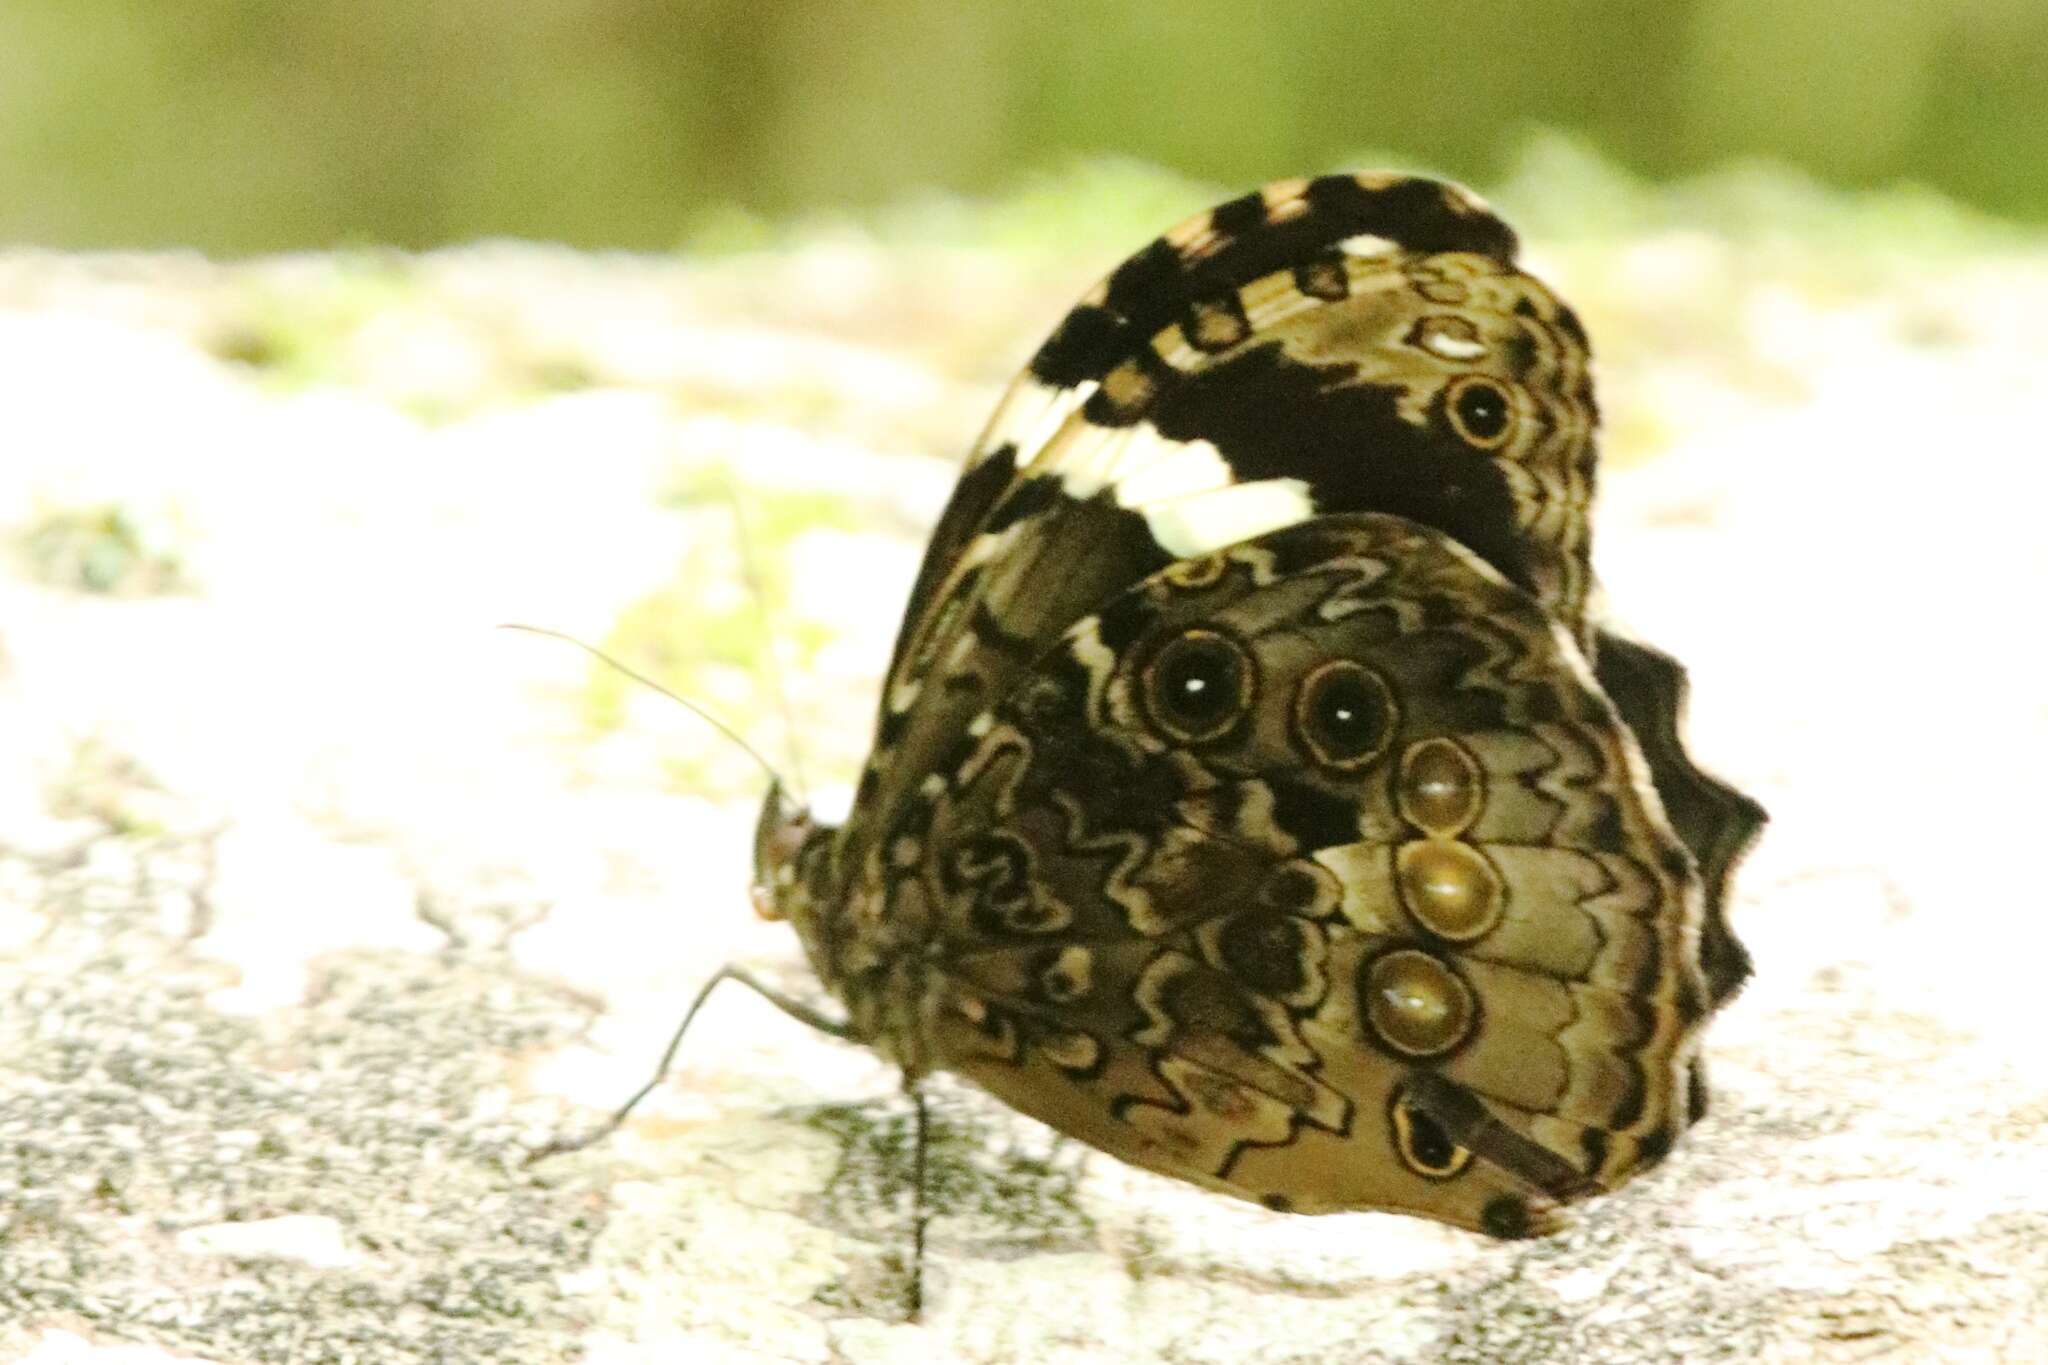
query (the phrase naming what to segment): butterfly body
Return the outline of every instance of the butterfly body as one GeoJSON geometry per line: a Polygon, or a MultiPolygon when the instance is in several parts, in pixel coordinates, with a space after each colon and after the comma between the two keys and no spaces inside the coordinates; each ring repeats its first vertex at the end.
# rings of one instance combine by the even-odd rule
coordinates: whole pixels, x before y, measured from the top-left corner
{"type": "Polygon", "coordinates": [[[1548,1230],[1559,1208],[1652,1166],[1705,1105],[1697,1055],[1704,1023],[1748,971],[1722,910],[1726,879],[1764,819],[1756,804],[1693,766],[1678,735],[1683,670],[1591,618],[1589,550],[1597,416],[1584,331],[1565,304],[1514,265],[1514,234],[1468,193],[1424,179],[1359,176],[1282,183],[1201,214],[1127,261],[1068,314],[1000,404],[933,536],[890,668],[874,750],[845,825],[822,826],[773,791],[756,839],[763,913],[792,922],[823,985],[847,1007],[849,1031],[916,1076],[950,1069],[1060,1130],[1137,1165],[1284,1210],[1395,1209],[1507,1237],[1548,1230]]]}

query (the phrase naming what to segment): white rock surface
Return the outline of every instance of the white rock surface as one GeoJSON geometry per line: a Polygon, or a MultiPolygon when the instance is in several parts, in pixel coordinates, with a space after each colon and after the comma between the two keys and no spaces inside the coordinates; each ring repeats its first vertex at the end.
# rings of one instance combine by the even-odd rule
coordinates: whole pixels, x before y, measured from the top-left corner
{"type": "Polygon", "coordinates": [[[306,1215],[288,1215],[245,1222],[222,1223],[188,1229],[177,1236],[177,1247],[189,1255],[218,1257],[235,1261],[293,1261],[317,1269],[340,1269],[358,1265],[363,1257],[348,1245],[342,1225],[333,1217],[306,1215]]]}
{"type": "MultiPolygon", "coordinates": [[[[642,1078],[699,981],[736,957],[800,982],[787,932],[746,912],[747,803],[679,792],[668,765],[732,760],[683,714],[633,708],[624,733],[590,738],[586,663],[555,644],[490,632],[511,617],[598,637],[725,522],[674,500],[675,480],[728,465],[757,490],[831,490],[849,517],[788,541],[790,637],[831,626],[791,685],[821,785],[846,780],[920,535],[998,373],[944,371],[945,335],[864,345],[856,326],[922,286],[913,262],[845,249],[731,271],[501,246],[393,262],[366,325],[317,338],[310,377],[213,359],[251,310],[355,296],[364,263],[0,255],[0,539],[60,507],[115,502],[184,562],[190,593],[98,598],[42,582],[17,558],[0,573],[0,1359],[57,1362],[254,1361],[2048,1361],[2048,1062],[2037,1017],[2048,921],[2030,855],[2048,744],[2034,600],[2048,579],[2047,476],[2034,394],[2048,351],[2048,254],[1968,261],[1818,291],[1752,270],[1726,244],[1689,239],[1553,261],[1614,364],[1606,396],[1622,427],[1653,411],[1672,448],[1607,475],[1598,560],[1619,615],[1693,666],[1696,750],[1767,803],[1775,822],[1741,879],[1735,917],[1760,973],[1712,1034],[1716,1110],[1668,1163],[1545,1242],[1502,1246],[1390,1216],[1286,1219],[1124,1169],[960,1088],[939,1088],[924,1318],[903,1323],[909,1113],[886,1069],[737,991],[714,1001],[674,1072],[622,1134],[579,1155],[525,1168],[530,1147],[595,1120],[642,1078]],[[574,362],[581,390],[538,397],[537,369],[574,362]]],[[[1059,311],[995,261],[951,261],[947,279],[1015,317],[1018,354],[1059,311]]]]}

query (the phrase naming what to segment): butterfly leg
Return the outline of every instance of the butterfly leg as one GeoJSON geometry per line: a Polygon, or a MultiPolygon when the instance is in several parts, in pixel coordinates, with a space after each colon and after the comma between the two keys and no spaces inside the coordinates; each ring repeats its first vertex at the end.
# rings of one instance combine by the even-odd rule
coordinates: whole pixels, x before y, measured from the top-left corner
{"type": "Polygon", "coordinates": [[[906,1081],[906,1088],[914,1104],[912,1242],[912,1262],[906,1295],[907,1321],[916,1322],[921,1314],[923,1303],[923,1286],[922,1281],[927,1223],[929,1218],[926,1196],[929,1121],[927,1100],[916,1082],[906,1081]]]}
{"type": "MultiPolygon", "coordinates": [[[[850,1037],[850,1027],[844,1020],[836,1020],[770,987],[744,968],[730,963],[722,966],[700,987],[667,1045],[651,1077],[602,1125],[578,1138],[558,1138],[530,1153],[524,1164],[530,1165],[542,1159],[580,1150],[610,1136],[665,1077],[692,1022],[716,987],[728,980],[744,985],[791,1017],[823,1033],[842,1039],[850,1037]]],[[[922,1153],[922,1111],[920,1107],[920,1158],[922,1153]]]]}

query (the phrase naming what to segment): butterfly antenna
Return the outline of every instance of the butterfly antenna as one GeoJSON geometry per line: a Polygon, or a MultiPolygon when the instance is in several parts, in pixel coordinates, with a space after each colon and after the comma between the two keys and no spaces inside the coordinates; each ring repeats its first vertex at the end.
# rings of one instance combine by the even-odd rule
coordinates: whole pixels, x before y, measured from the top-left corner
{"type": "Polygon", "coordinates": [[[745,752],[773,782],[780,786],[789,787],[781,775],[758,750],[736,732],[734,728],[706,708],[679,695],[601,650],[574,637],[548,628],[519,623],[500,623],[499,629],[518,631],[551,638],[571,644],[630,678],[665,696],[692,713],[745,752]]]}
{"type": "MultiPolygon", "coordinates": [[[[767,679],[781,719],[791,771],[797,783],[793,789],[802,803],[809,804],[794,713],[784,684],[772,630],[770,629],[764,654],[767,679]]],[[[766,621],[767,598],[759,575],[743,508],[735,483],[728,477],[723,486],[733,522],[742,578],[766,621]]]]}

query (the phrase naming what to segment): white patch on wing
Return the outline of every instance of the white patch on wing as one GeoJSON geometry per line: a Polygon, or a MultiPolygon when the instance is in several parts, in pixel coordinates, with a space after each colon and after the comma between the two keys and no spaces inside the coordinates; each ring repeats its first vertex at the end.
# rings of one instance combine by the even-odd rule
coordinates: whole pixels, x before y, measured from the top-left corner
{"type": "Polygon", "coordinates": [[[1064,423],[1099,386],[1092,380],[1071,388],[1056,388],[1039,382],[1028,371],[1018,377],[1003,396],[975,448],[978,459],[1008,443],[1016,447],[1019,465],[1029,462],[1034,452],[1054,437],[1064,423]]]}
{"type": "Polygon", "coordinates": [[[1119,467],[1131,456],[1134,446],[1141,447],[1149,427],[1105,428],[1091,423],[1078,413],[1073,413],[1057,435],[1045,445],[1032,462],[1032,472],[1056,474],[1068,495],[1078,500],[1088,499],[1116,481],[1119,467]]]}
{"type": "Polygon", "coordinates": [[[1485,355],[1489,349],[1485,343],[1456,337],[1439,330],[1429,330],[1423,338],[1422,346],[1441,357],[1454,360],[1469,360],[1485,355]]]}
{"type": "Polygon", "coordinates": [[[1031,472],[1059,476],[1064,494],[1081,501],[1109,491],[1119,507],[1141,512],[1158,544],[1178,558],[1201,554],[1305,519],[1314,513],[1305,481],[1274,479],[1239,484],[1222,452],[1211,441],[1172,441],[1147,422],[1124,428],[1103,428],[1075,414],[1032,463],[1031,472]]]}
{"type": "Polygon", "coordinates": [[[1154,537],[1164,550],[1181,559],[1203,554],[1309,519],[1314,510],[1307,483],[1297,479],[1272,479],[1246,483],[1140,508],[1154,537]]]}
{"type": "Polygon", "coordinates": [[[1139,427],[1159,450],[1161,456],[1129,472],[1115,483],[1116,502],[1124,508],[1139,509],[1147,504],[1221,490],[1229,487],[1235,477],[1217,447],[1205,440],[1175,442],[1167,440],[1147,424],[1139,427]]]}
{"type": "Polygon", "coordinates": [[[1219,450],[1208,441],[1177,441],[1164,437],[1148,422],[1122,428],[1101,427],[1076,413],[1026,467],[1028,473],[1058,476],[1066,495],[1083,501],[1113,488],[1119,505],[1130,508],[1162,499],[1182,497],[1227,488],[1234,476],[1219,450]]]}
{"type": "Polygon", "coordinates": [[[1393,240],[1370,233],[1362,233],[1340,240],[1337,245],[1344,254],[1359,257],[1372,257],[1390,254],[1399,251],[1399,245],[1393,240]]]}

